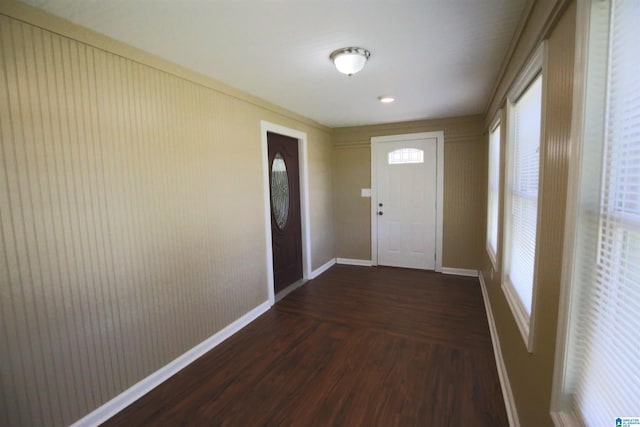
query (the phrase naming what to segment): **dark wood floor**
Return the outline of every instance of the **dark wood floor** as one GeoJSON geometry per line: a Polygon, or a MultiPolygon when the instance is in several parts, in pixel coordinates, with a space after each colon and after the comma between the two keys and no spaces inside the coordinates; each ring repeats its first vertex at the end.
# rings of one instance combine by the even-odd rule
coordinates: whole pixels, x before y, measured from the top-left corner
{"type": "Polygon", "coordinates": [[[441,274],[405,269],[336,266],[292,293],[251,324],[104,424],[109,426],[163,425],[234,426],[452,426],[508,426],[478,280],[441,274]]]}

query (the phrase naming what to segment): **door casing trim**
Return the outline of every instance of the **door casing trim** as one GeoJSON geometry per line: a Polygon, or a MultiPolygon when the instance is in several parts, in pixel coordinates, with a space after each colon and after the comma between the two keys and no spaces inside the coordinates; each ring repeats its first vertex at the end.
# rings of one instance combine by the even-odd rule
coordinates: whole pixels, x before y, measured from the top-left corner
{"type": "Polygon", "coordinates": [[[272,237],[271,232],[271,213],[269,179],[268,149],[267,132],[271,132],[297,139],[299,152],[299,167],[301,230],[303,281],[309,280],[311,269],[311,261],[309,201],[307,148],[307,134],[303,132],[266,121],[261,121],[261,142],[263,173],[263,188],[266,246],[266,264],[268,295],[268,301],[271,306],[275,304],[272,237]]]}
{"type": "Polygon", "coordinates": [[[444,159],[444,131],[436,131],[432,132],[427,132],[371,137],[371,252],[372,265],[378,265],[378,261],[377,208],[377,159],[381,144],[391,142],[396,142],[435,138],[437,146],[436,179],[436,248],[435,271],[442,272],[443,223],[444,159]]]}

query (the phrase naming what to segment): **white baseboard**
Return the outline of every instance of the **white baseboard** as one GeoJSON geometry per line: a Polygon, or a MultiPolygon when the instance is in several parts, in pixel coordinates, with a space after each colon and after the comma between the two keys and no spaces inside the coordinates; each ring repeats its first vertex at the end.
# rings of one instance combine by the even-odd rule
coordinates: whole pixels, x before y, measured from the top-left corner
{"type": "Polygon", "coordinates": [[[360,266],[372,266],[372,261],[370,260],[351,259],[349,258],[337,258],[336,260],[337,264],[349,265],[360,266]]]}
{"type": "Polygon", "coordinates": [[[310,275],[309,280],[314,279],[337,263],[335,258],[329,261],[317,269],[313,271],[310,275]]]}
{"type": "Polygon", "coordinates": [[[507,414],[510,427],[520,427],[520,425],[514,398],[508,377],[508,375],[502,354],[496,326],[488,296],[488,294],[483,275],[480,271],[479,277],[483,298],[490,331],[499,379],[501,386],[507,414]]]}
{"type": "Polygon", "coordinates": [[[444,267],[443,266],[442,271],[443,274],[454,275],[473,277],[478,277],[478,270],[468,269],[452,268],[444,267]]]}
{"type": "Polygon", "coordinates": [[[218,332],[142,380],[129,388],[71,425],[71,427],[90,427],[97,426],[105,422],[175,374],[243,328],[269,309],[270,305],[267,300],[218,332]]]}

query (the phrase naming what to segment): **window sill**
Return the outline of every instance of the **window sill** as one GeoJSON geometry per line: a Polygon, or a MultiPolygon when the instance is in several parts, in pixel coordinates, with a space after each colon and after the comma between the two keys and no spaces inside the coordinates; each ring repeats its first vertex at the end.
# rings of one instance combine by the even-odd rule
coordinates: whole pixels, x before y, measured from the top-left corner
{"type": "Polygon", "coordinates": [[[558,411],[556,412],[552,412],[550,413],[552,421],[556,427],[581,427],[584,425],[579,422],[577,418],[573,413],[562,411],[558,411]]]}
{"type": "Polygon", "coordinates": [[[487,241],[486,248],[487,254],[491,262],[494,272],[498,271],[497,258],[495,252],[489,243],[487,241]]]}
{"type": "Polygon", "coordinates": [[[501,286],[508,304],[511,310],[526,347],[529,353],[533,353],[533,341],[532,336],[530,333],[530,327],[531,319],[529,315],[521,302],[519,297],[515,289],[508,279],[504,278],[501,286]]]}

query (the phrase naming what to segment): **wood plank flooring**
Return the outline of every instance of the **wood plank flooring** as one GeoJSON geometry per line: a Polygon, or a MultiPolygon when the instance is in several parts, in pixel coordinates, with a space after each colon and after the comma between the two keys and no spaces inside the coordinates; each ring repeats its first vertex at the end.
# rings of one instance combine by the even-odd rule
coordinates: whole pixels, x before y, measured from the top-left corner
{"type": "Polygon", "coordinates": [[[379,267],[374,268],[337,265],[289,295],[261,317],[108,421],[104,426],[134,426],[138,425],[195,426],[435,426],[508,426],[478,280],[423,271],[379,267]]]}

